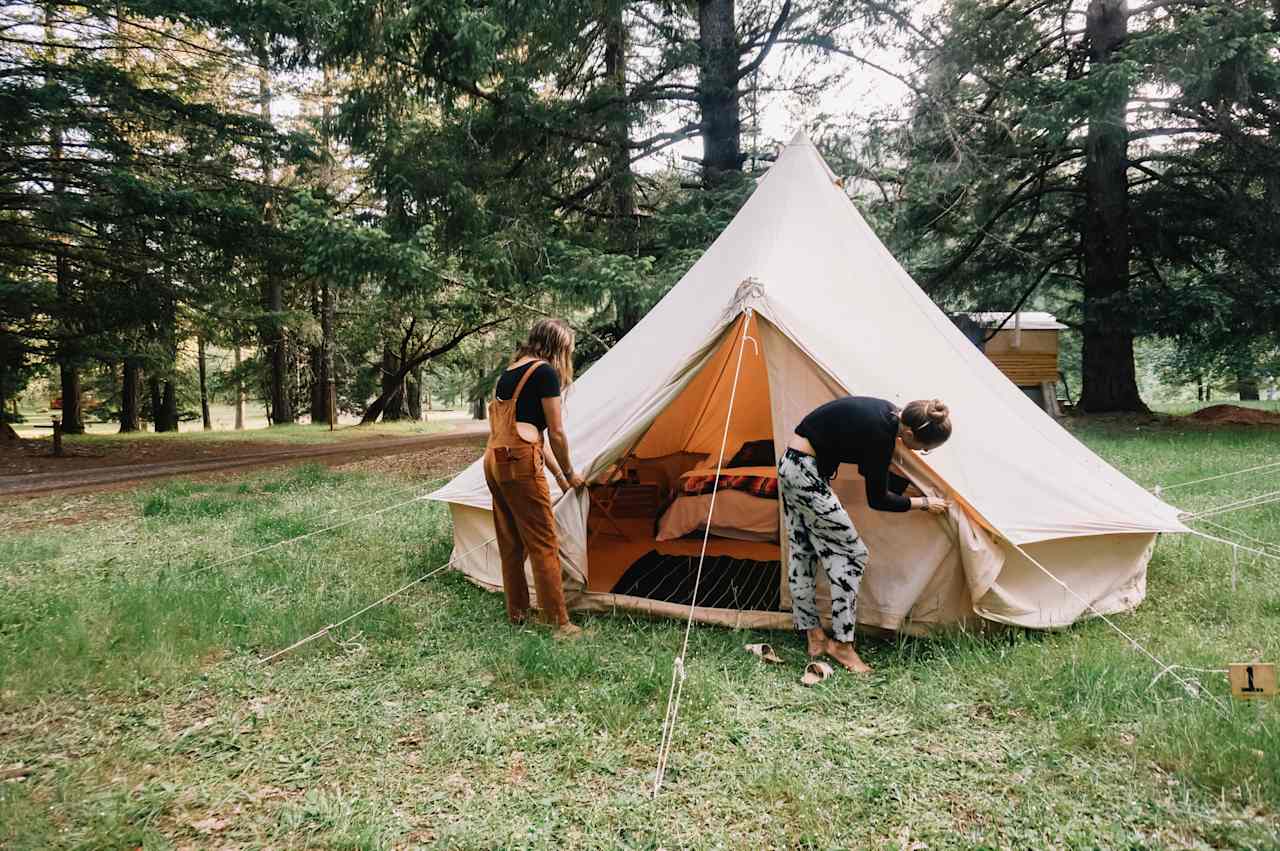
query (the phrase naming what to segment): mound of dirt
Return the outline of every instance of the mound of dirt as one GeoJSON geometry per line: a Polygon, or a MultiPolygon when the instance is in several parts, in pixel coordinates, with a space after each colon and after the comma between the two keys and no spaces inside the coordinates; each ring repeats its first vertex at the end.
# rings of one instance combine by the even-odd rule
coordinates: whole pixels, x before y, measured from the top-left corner
{"type": "Polygon", "coordinates": [[[1213,424],[1270,425],[1280,426],[1280,413],[1266,411],[1227,404],[1220,404],[1207,407],[1188,415],[1188,418],[1199,422],[1213,424]]]}

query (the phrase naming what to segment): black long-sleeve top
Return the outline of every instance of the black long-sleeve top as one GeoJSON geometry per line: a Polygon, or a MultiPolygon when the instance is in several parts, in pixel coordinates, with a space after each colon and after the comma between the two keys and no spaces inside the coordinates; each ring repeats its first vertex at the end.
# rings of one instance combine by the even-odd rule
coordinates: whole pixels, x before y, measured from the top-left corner
{"type": "Polygon", "coordinates": [[[905,487],[906,480],[893,476],[895,488],[891,489],[889,469],[899,428],[899,411],[890,401],[871,397],[850,396],[828,402],[811,411],[794,430],[796,434],[809,440],[815,452],[819,474],[826,479],[833,479],[841,463],[856,464],[865,481],[868,505],[876,511],[906,512],[911,506],[910,499],[894,492],[905,487]]]}

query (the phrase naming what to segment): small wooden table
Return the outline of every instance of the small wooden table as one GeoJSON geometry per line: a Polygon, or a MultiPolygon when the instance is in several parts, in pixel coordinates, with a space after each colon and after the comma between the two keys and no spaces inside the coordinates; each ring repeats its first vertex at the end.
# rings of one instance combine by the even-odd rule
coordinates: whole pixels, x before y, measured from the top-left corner
{"type": "MultiPolygon", "coordinates": [[[[607,533],[624,539],[628,537],[618,525],[615,518],[651,518],[655,516],[661,503],[661,492],[658,485],[621,480],[589,487],[589,500],[613,531],[607,533]]],[[[598,534],[606,534],[605,530],[597,528],[588,535],[589,539],[598,534]]]]}

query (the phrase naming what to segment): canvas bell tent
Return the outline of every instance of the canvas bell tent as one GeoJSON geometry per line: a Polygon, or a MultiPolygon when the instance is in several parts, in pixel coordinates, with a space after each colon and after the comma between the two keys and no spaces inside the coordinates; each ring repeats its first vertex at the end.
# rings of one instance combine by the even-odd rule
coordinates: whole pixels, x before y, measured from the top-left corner
{"type": "MultiPolygon", "coordinates": [[[[577,610],[629,609],[686,616],[704,528],[711,530],[694,617],[728,625],[790,627],[779,502],[771,489],[772,459],[812,407],[843,395],[875,395],[903,405],[914,398],[942,397],[951,407],[955,434],[945,446],[924,458],[901,448],[895,463],[916,490],[953,500],[947,515],[870,511],[857,469],[844,465],[834,485],[872,552],[858,604],[861,625],[917,632],[939,625],[984,619],[1036,628],[1062,627],[1093,610],[1108,613],[1133,608],[1145,595],[1146,566],[1158,533],[1185,531],[1175,511],[1102,461],[1053,421],[998,370],[924,294],[862,219],[810,141],[797,135],[715,243],[639,325],[577,380],[563,403],[574,466],[594,483],[589,489],[562,495],[552,483],[567,598],[577,610]]],[[[477,584],[498,591],[502,584],[488,490],[478,461],[431,497],[450,503],[455,532],[455,565],[477,584]]]]}

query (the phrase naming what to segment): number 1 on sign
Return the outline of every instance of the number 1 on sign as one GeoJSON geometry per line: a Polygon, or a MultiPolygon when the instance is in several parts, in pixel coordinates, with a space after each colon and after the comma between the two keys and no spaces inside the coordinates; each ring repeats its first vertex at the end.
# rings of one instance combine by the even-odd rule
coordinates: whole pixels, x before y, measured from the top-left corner
{"type": "Polygon", "coordinates": [[[1276,665],[1267,663],[1239,663],[1229,665],[1229,675],[1233,696],[1242,699],[1258,699],[1275,697],[1277,690],[1276,665]]]}

